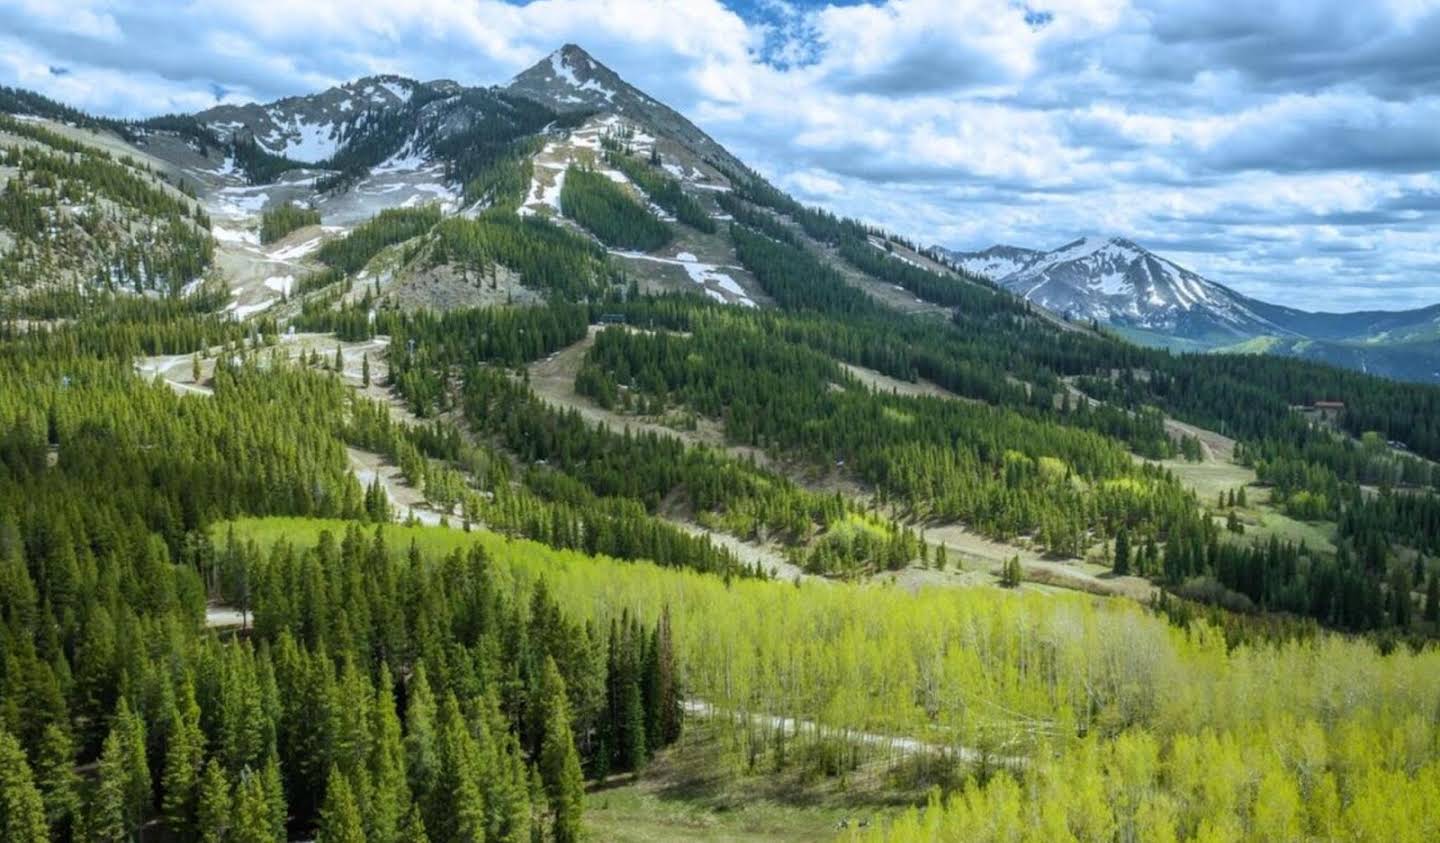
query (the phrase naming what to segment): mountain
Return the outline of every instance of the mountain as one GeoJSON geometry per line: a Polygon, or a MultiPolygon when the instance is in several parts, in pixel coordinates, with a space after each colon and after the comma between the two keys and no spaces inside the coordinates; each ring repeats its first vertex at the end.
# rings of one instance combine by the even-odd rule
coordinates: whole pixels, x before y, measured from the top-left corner
{"type": "Polygon", "coordinates": [[[1090,320],[1192,342],[1217,345],[1263,335],[1288,335],[1292,331],[1266,317],[1251,299],[1165,259],[1124,238],[1087,236],[1045,252],[1000,245],[980,252],[942,252],[950,261],[969,271],[992,279],[1006,288],[1054,312],[1079,320],[1090,320]]]}
{"type": "MultiPolygon", "coordinates": [[[[369,76],[321,91],[262,103],[233,104],[136,123],[92,117],[24,91],[0,90],[0,109],[27,115],[32,124],[123,153],[158,195],[178,188],[198,202],[145,200],[122,214],[123,224],[99,227],[43,190],[29,194],[56,223],[48,247],[39,222],[25,223],[25,231],[0,230],[0,242],[21,244],[6,251],[14,288],[81,283],[150,291],[187,289],[206,276],[221,276],[231,289],[235,312],[248,315],[277,305],[300,276],[316,267],[305,255],[386,210],[436,204],[442,213],[475,215],[507,196],[522,216],[542,216],[575,233],[595,238],[595,227],[560,211],[567,172],[595,167],[666,226],[686,214],[682,241],[666,249],[613,248],[611,259],[646,290],[698,290],[718,300],[752,305],[765,301],[755,279],[742,269],[731,237],[713,221],[731,218],[719,199],[739,180],[768,189],[741,161],[684,116],[637,88],[575,44],[565,44],[501,86],[469,86],[443,79],[424,82],[396,75],[369,76]],[[305,229],[274,245],[258,243],[260,214],[291,203],[318,209],[323,226],[305,229]],[[608,156],[618,146],[654,166],[622,171],[608,156]],[[166,255],[162,262],[138,260],[141,253],[166,255]],[[202,236],[207,226],[214,237],[213,256],[202,236]]],[[[1003,244],[978,252],[935,252],[951,263],[1076,322],[1101,321],[1140,343],[1189,350],[1269,350],[1407,378],[1437,378],[1426,343],[1440,342],[1440,307],[1408,313],[1315,314],[1262,302],[1215,283],[1124,238],[1091,236],[1045,251],[1003,244]]],[[[462,283],[468,270],[428,256],[391,265],[384,274],[405,292],[418,277],[429,292],[410,301],[448,306],[490,300],[462,283]]],[[[909,307],[928,304],[889,283],[870,291],[909,307]]]]}
{"type": "Polygon", "coordinates": [[[974,274],[994,280],[1005,278],[1033,264],[1044,252],[1031,249],[1006,245],[996,245],[981,251],[968,253],[951,251],[936,247],[938,251],[951,262],[974,274]]]}
{"type": "Polygon", "coordinates": [[[369,115],[402,109],[420,91],[431,90],[413,80],[397,76],[386,75],[367,77],[311,95],[289,97],[266,104],[222,105],[197,113],[195,117],[220,137],[228,140],[240,135],[251,137],[266,153],[300,163],[319,164],[333,157],[369,115]]]}
{"type": "Polygon", "coordinates": [[[512,79],[505,87],[507,93],[532,99],[560,113],[591,111],[614,114],[639,121],[691,148],[697,153],[731,169],[743,169],[743,164],[704,132],[679,113],[624,81],[619,75],[575,44],[566,44],[512,79]]]}
{"type": "Polygon", "coordinates": [[[1063,316],[1106,324],[1136,342],[1187,351],[1260,352],[1300,357],[1404,380],[1440,381],[1440,305],[1407,311],[1375,311],[1344,313],[1309,312],[1248,297],[1183,267],[1125,238],[1088,236],[1046,252],[1001,244],[975,253],[934,248],[950,264],[990,279],[1016,294],[1063,316]]]}

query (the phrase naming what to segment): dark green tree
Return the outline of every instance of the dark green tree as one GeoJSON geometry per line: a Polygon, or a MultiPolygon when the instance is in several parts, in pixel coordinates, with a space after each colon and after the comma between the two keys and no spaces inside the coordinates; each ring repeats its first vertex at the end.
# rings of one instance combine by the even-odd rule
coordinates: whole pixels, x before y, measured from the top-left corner
{"type": "MultiPolygon", "coordinates": [[[[581,839],[584,804],[583,776],[571,729],[569,705],[564,682],[553,658],[547,658],[541,683],[540,694],[545,732],[542,742],[539,767],[551,813],[553,839],[558,843],[576,843],[581,839]]],[[[643,719],[637,724],[643,737],[643,719]]]]}

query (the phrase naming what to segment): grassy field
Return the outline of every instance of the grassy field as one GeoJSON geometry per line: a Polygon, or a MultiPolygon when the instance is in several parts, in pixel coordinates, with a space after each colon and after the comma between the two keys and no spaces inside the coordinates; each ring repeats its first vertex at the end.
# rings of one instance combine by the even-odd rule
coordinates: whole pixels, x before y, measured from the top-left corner
{"type": "Polygon", "coordinates": [[[1267,539],[1274,535],[1283,541],[1304,542],[1313,549],[1334,553],[1335,524],[1328,522],[1303,522],[1286,515],[1270,504],[1270,491],[1266,487],[1253,485],[1257,478],[1252,469],[1227,461],[1218,460],[1194,463],[1181,460],[1164,460],[1161,465],[1173,472],[1183,485],[1195,492],[1203,506],[1214,508],[1219,493],[1245,488],[1249,506],[1238,508],[1237,512],[1246,529],[1244,535],[1237,538],[1247,544],[1255,538],[1267,539]]]}
{"type": "MultiPolygon", "coordinates": [[[[839,778],[804,780],[796,776],[763,771],[748,776],[734,770],[713,732],[692,721],[685,736],[673,747],[657,756],[648,768],[637,776],[622,776],[603,784],[591,783],[587,799],[586,823],[592,840],[620,843],[667,843],[680,840],[707,843],[796,843],[834,839],[842,829],[877,824],[901,811],[906,805],[896,801],[896,789],[884,790],[885,781],[860,775],[842,782],[839,778]]],[[[912,794],[918,802],[924,794],[912,794]]]]}

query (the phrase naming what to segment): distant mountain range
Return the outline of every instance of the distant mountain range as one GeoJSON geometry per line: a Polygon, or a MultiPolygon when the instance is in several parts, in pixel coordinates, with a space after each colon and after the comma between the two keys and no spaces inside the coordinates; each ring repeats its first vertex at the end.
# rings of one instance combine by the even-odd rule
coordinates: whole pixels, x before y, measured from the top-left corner
{"type": "Polygon", "coordinates": [[[1303,357],[1405,380],[1440,381],[1440,305],[1396,312],[1313,313],[1257,300],[1210,280],[1124,238],[1087,236],[1048,251],[999,244],[975,253],[936,248],[936,252],[960,268],[991,279],[1015,293],[1066,318],[1104,323],[1137,342],[1188,351],[1263,352],[1303,357]]]}
{"type": "MultiPolygon", "coordinates": [[[[201,254],[200,210],[206,214],[235,314],[258,313],[278,304],[298,273],[293,259],[389,208],[434,204],[447,214],[476,214],[494,200],[483,177],[495,163],[526,149],[529,182],[518,212],[564,220],[558,203],[564,174],[570,165],[594,166],[606,139],[656,154],[665,172],[698,197],[723,192],[745,165],[682,115],[632,86],[576,45],[565,45],[501,86],[468,86],[446,79],[422,81],[391,75],[368,76],[318,93],[133,122],[89,116],[30,92],[0,88],[0,112],[23,116],[0,140],[31,144],[37,125],[116,147],[160,196],[167,195],[194,218],[179,228],[147,215],[160,199],[141,207],[108,206],[109,228],[97,230],[84,215],[59,206],[45,225],[26,228],[27,248],[8,248],[22,233],[0,226],[0,258],[7,258],[13,288],[96,283],[147,290],[192,287],[188,263],[170,257],[168,274],[126,258],[126,254],[201,254]],[[260,212],[293,203],[318,209],[325,225],[297,242],[262,248],[255,233],[260,212]],[[45,238],[71,244],[65,249],[42,248],[45,238]]],[[[1091,236],[1046,251],[1000,244],[976,253],[936,249],[933,253],[1071,320],[1101,322],[1137,342],[1188,351],[1268,352],[1309,358],[1401,379],[1440,382],[1440,305],[1404,312],[1310,313],[1246,297],[1123,238],[1091,236]]],[[[614,255],[630,273],[665,289],[693,289],[727,302],[755,303],[723,232],[714,254],[614,255]]]]}

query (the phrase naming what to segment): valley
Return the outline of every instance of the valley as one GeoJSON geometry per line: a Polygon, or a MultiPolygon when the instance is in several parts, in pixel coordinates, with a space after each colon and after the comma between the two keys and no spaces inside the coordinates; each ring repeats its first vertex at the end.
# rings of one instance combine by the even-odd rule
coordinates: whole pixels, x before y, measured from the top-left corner
{"type": "MultiPolygon", "coordinates": [[[[1121,239],[1085,238],[1048,253],[1005,247],[968,255],[920,248],[897,234],[796,201],[691,123],[571,44],[499,87],[371,76],[314,94],[131,123],[86,117],[40,97],[18,98],[26,113],[0,117],[0,177],[9,200],[0,231],[0,837],[19,840],[421,841],[1106,840],[1429,839],[1440,759],[1432,709],[1440,687],[1440,389],[1280,355],[1174,353],[1125,341],[1105,323],[1200,344],[1352,341],[1350,321],[1253,302],[1121,239]]],[[[1414,319],[1367,314],[1365,326],[1424,343],[1414,319]]]]}

